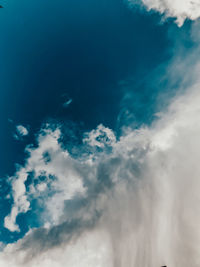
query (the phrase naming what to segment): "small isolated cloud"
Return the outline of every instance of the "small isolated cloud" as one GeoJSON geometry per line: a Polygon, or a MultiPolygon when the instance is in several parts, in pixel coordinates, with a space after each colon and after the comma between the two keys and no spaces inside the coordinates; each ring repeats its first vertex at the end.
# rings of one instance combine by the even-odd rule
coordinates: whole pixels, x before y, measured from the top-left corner
{"type": "Polygon", "coordinates": [[[66,108],[71,104],[73,100],[71,99],[69,99],[63,103],[63,107],[66,108]]]}
{"type": "MultiPolygon", "coordinates": [[[[181,27],[186,19],[195,20],[199,18],[200,16],[200,1],[198,0],[141,0],[141,3],[149,10],[154,10],[159,12],[165,16],[167,18],[171,17],[172,18],[176,18],[176,23],[181,27]]],[[[138,4],[138,1],[132,0],[128,0],[128,2],[132,5],[133,5],[137,2],[138,4]]]]}
{"type": "Polygon", "coordinates": [[[75,167],[75,162],[69,155],[68,151],[64,150],[59,142],[59,139],[61,135],[60,128],[53,129],[48,125],[39,133],[37,141],[38,143],[38,148],[31,147],[27,147],[26,151],[28,152],[29,156],[25,165],[25,166],[18,167],[17,173],[16,171],[12,185],[12,193],[14,204],[9,215],[4,219],[4,226],[11,231],[20,231],[16,221],[18,214],[27,212],[30,208],[30,204],[31,200],[37,198],[42,204],[45,197],[49,200],[45,204],[46,215],[53,224],[57,222],[63,211],[64,207],[64,202],[71,199],[76,194],[84,194],[85,191],[81,177],[75,167]],[[27,191],[25,184],[31,173],[33,173],[32,178],[33,180],[27,191]]]}
{"type": "Polygon", "coordinates": [[[8,122],[12,124],[13,122],[13,120],[9,118],[8,117],[8,122]]]}
{"type": "Polygon", "coordinates": [[[15,139],[19,140],[19,139],[23,138],[23,137],[28,135],[29,134],[28,130],[25,126],[21,125],[17,125],[16,128],[16,133],[14,135],[15,139]]]}

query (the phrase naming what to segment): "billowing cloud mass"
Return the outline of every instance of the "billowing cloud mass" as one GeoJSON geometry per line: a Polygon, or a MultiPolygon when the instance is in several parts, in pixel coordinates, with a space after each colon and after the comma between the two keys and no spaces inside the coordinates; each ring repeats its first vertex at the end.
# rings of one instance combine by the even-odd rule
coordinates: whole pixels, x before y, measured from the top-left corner
{"type": "MultiPolygon", "coordinates": [[[[26,213],[31,207],[31,200],[36,199],[42,210],[40,215],[43,227],[30,230],[25,237],[14,244],[9,245],[0,253],[0,266],[25,267],[34,267],[39,265],[45,267],[59,267],[63,266],[78,267],[94,266],[105,267],[150,266],[150,267],[166,265],[172,267],[178,266],[189,267],[196,267],[200,265],[200,255],[199,251],[200,235],[199,225],[200,221],[200,166],[199,162],[200,154],[200,83],[198,78],[184,93],[175,97],[165,112],[159,114],[159,118],[149,127],[144,126],[136,130],[127,129],[118,141],[113,131],[101,125],[89,133],[85,134],[79,156],[72,156],[62,142],[62,129],[58,126],[47,124],[41,130],[37,138],[38,147],[27,147],[28,158],[25,165],[18,168],[12,180],[13,198],[14,203],[10,214],[5,219],[5,226],[12,231],[20,230],[16,222],[16,218],[19,213],[26,213]],[[29,179],[29,185],[25,182],[29,179]]],[[[193,71],[198,73],[199,65],[193,71]]]]}
{"type": "MultiPolygon", "coordinates": [[[[169,17],[176,18],[176,21],[179,26],[183,26],[182,25],[186,19],[195,20],[199,18],[200,16],[200,1],[198,0],[141,0],[141,1],[148,10],[155,10],[163,14],[168,18],[169,17]]],[[[132,4],[133,4],[139,1],[131,0],[127,0],[132,4]]]]}
{"type": "MultiPolygon", "coordinates": [[[[65,266],[76,267],[145,267],[166,266],[173,267],[200,267],[200,228],[200,121],[200,83],[199,74],[200,66],[196,55],[199,51],[198,47],[193,53],[182,61],[179,54],[166,75],[172,80],[177,78],[182,80],[179,91],[165,110],[157,114],[155,121],[149,126],[144,125],[137,129],[127,127],[122,130],[123,134],[119,137],[110,129],[101,124],[91,131],[84,134],[81,144],[73,149],[69,149],[62,125],[54,123],[45,123],[36,136],[36,144],[26,147],[26,159],[24,165],[18,166],[16,171],[10,179],[11,183],[11,190],[10,194],[12,205],[10,212],[4,219],[4,226],[12,232],[21,231],[18,216],[33,212],[37,213],[39,228],[31,228],[27,234],[17,242],[9,245],[0,244],[0,267],[61,267],[65,266]]],[[[165,8],[169,8],[168,3],[175,7],[176,1],[170,2],[166,1],[165,8]]],[[[163,8],[165,2],[156,1],[157,7],[163,8]]],[[[153,1],[143,1],[147,5],[153,8],[153,1]]],[[[193,1],[190,5],[199,3],[193,1]]]]}

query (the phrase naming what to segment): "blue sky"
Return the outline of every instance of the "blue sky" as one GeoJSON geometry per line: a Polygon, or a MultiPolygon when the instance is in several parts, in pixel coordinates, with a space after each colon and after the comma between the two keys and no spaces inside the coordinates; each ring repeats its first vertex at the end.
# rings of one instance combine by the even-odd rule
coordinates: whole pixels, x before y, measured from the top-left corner
{"type": "MultiPolygon", "coordinates": [[[[9,172],[16,160],[20,160],[19,151],[23,151],[20,145],[13,140],[12,125],[8,122],[10,118],[16,124],[30,125],[32,132],[36,132],[40,127],[41,123],[50,117],[63,120],[71,120],[77,123],[83,123],[85,129],[91,129],[102,123],[112,128],[116,128],[116,120],[121,108],[121,101],[125,93],[120,83],[127,79],[132,79],[131,91],[137,91],[138,99],[143,93],[145,85],[141,84],[141,80],[144,80],[151,70],[170,57],[169,44],[167,29],[167,25],[159,25],[160,17],[154,13],[153,17],[146,13],[129,10],[123,2],[118,1],[113,5],[113,1],[103,1],[97,4],[87,1],[78,5],[71,1],[61,1],[57,7],[54,1],[50,1],[42,3],[36,1],[24,2],[17,3],[7,2],[1,16],[1,43],[2,63],[1,118],[4,129],[2,133],[1,141],[7,152],[1,156],[2,165],[1,170],[2,175],[9,172]],[[73,98],[71,106],[66,109],[61,108],[66,98],[73,98]]],[[[152,101],[144,98],[143,102],[152,101]]]]}
{"type": "MultiPolygon", "coordinates": [[[[191,190],[187,193],[185,205],[188,217],[198,222],[199,218],[197,206],[198,200],[198,162],[189,160],[185,162],[185,173],[181,164],[187,156],[186,151],[198,158],[198,120],[198,68],[199,38],[198,40],[200,8],[198,0],[192,2],[184,0],[182,4],[177,0],[172,3],[168,0],[161,1],[147,0],[136,1],[108,0],[97,1],[91,0],[82,1],[78,0],[44,1],[3,1],[4,8],[0,10],[0,78],[1,82],[0,99],[0,183],[1,189],[0,241],[2,245],[2,252],[0,256],[0,266],[15,266],[9,262],[9,253],[16,257],[16,267],[21,266],[28,260],[28,267],[36,266],[31,257],[35,257],[42,266],[62,266],[62,260],[49,256],[61,248],[66,247],[67,262],[73,266],[129,266],[143,266],[148,262],[150,266],[167,264],[166,259],[172,266],[180,259],[185,248],[194,253],[194,262],[199,260],[190,244],[196,227],[183,216],[179,216],[183,211],[183,196],[189,182],[187,179],[193,169],[191,190]],[[135,246],[136,255],[129,258],[130,246],[125,250],[120,247],[121,242],[135,246]],[[159,240],[167,244],[153,262],[153,250],[158,251],[159,240]],[[73,255],[80,252],[87,255],[86,260],[76,264],[73,255]],[[171,224],[172,217],[180,229],[174,241],[171,224]],[[185,241],[185,247],[180,247],[178,240],[184,231],[188,231],[188,237],[185,241]],[[177,258],[173,255],[170,241],[177,251],[177,258]],[[142,246],[146,254],[145,260],[140,255],[142,246]],[[150,240],[151,250],[145,244],[146,238],[150,240]],[[24,256],[22,261],[17,258],[21,252],[24,256]],[[99,245],[102,248],[100,254],[96,256],[99,245]],[[179,203],[173,210],[172,201],[179,203]],[[166,222],[164,230],[160,230],[164,220],[166,222]],[[196,211],[194,216],[191,208],[195,206],[196,211]],[[141,234],[137,233],[137,227],[141,228],[141,234]],[[129,238],[127,234],[130,230],[133,234],[129,238]],[[8,244],[14,244],[10,252],[8,244]],[[160,195],[160,191],[165,193],[166,197],[160,195]]],[[[185,259],[183,266],[193,265],[185,259]]],[[[195,238],[194,245],[199,242],[195,238]]]]}

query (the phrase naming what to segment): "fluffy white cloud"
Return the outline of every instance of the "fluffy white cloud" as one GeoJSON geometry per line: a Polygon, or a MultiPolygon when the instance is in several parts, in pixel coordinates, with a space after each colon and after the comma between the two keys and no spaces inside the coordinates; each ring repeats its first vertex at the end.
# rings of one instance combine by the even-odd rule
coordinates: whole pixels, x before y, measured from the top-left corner
{"type": "MultiPolygon", "coordinates": [[[[44,129],[42,129],[37,138],[38,145],[36,148],[29,146],[26,150],[29,155],[28,156],[27,161],[24,167],[19,167],[13,178],[12,187],[14,204],[9,215],[4,219],[4,226],[11,231],[20,231],[16,221],[17,216],[21,213],[26,213],[30,208],[30,201],[37,198],[44,207],[44,212],[42,215],[44,223],[57,224],[61,215],[63,214],[64,207],[64,203],[76,197],[85,196],[87,189],[84,185],[86,180],[90,180],[90,184],[96,182],[96,170],[98,167],[98,163],[93,162],[99,157],[94,153],[78,160],[73,159],[68,152],[68,151],[62,148],[59,138],[61,137],[61,132],[59,128],[52,129],[51,125],[47,124],[44,129]],[[25,184],[30,175],[34,176],[31,184],[26,188],[25,184]],[[44,222],[46,218],[48,222],[44,222]]],[[[85,134],[83,142],[87,145],[104,149],[106,146],[113,147],[116,141],[115,136],[111,129],[107,128],[100,124],[97,129],[85,134]]]]}
{"type": "MultiPolygon", "coordinates": [[[[198,0],[141,0],[141,1],[148,10],[152,9],[157,11],[166,16],[164,17],[171,17],[176,18],[176,21],[179,26],[183,26],[182,25],[186,19],[195,20],[199,18],[200,16],[200,1],[198,0]]],[[[127,0],[132,4],[134,4],[135,0],[127,0]]]]}
{"type": "Polygon", "coordinates": [[[12,184],[14,205],[13,206],[10,214],[5,219],[4,225],[11,231],[19,231],[19,228],[16,224],[16,218],[19,213],[26,213],[30,208],[30,202],[32,199],[41,197],[40,202],[43,202],[44,195],[48,201],[44,204],[46,208],[48,218],[53,224],[56,223],[63,210],[64,201],[72,198],[76,194],[84,194],[85,189],[84,188],[81,177],[74,167],[74,161],[66,150],[62,149],[61,145],[58,140],[59,140],[61,134],[59,129],[53,130],[47,125],[46,128],[41,131],[38,137],[38,147],[35,148],[30,146],[26,150],[29,155],[26,163],[24,167],[19,167],[15,175],[14,175],[12,184]],[[25,183],[31,174],[33,180],[29,188],[26,188],[25,183]]]}

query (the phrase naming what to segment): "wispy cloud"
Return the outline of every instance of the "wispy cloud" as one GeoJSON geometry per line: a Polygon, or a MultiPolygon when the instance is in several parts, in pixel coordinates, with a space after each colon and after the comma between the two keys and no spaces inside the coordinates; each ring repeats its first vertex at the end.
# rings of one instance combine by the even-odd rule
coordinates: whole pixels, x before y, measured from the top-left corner
{"type": "Polygon", "coordinates": [[[66,100],[63,104],[63,107],[66,108],[71,104],[73,100],[71,99],[66,100]]]}

